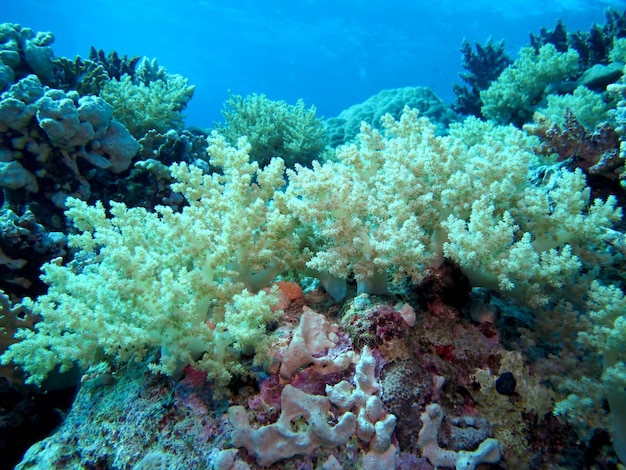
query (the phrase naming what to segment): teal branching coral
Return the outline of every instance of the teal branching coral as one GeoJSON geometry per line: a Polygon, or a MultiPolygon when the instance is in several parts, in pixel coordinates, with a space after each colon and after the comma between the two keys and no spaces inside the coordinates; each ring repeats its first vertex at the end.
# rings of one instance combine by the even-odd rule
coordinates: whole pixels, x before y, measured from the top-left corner
{"type": "Polygon", "coordinates": [[[612,62],[619,62],[623,64],[626,63],[626,38],[622,37],[623,38],[614,38],[613,42],[613,46],[609,54],[609,60],[612,62]]]}
{"type": "MultiPolygon", "coordinates": [[[[134,137],[141,138],[150,130],[154,130],[164,133],[172,129],[182,129],[184,125],[182,112],[193,95],[194,87],[189,85],[187,79],[177,74],[161,73],[156,79],[150,80],[133,79],[129,74],[122,75],[119,80],[114,78],[106,82],[102,88],[100,96],[113,106],[115,119],[125,125],[134,137]]],[[[141,61],[136,68],[141,67],[141,61]]],[[[137,73],[137,77],[141,76],[137,73]]]]}
{"type": "Polygon", "coordinates": [[[520,124],[526,122],[532,115],[536,106],[540,101],[548,85],[558,86],[564,81],[575,77],[578,71],[578,63],[579,57],[576,51],[571,49],[563,53],[558,52],[555,46],[547,43],[536,52],[534,48],[529,46],[521,49],[518,57],[513,64],[506,68],[497,79],[488,89],[481,92],[480,97],[483,103],[482,113],[487,119],[491,119],[503,124],[510,123],[520,124]]]}
{"type": "Polygon", "coordinates": [[[246,136],[251,146],[251,156],[262,167],[268,164],[273,156],[283,158],[286,166],[291,167],[296,163],[308,165],[324,151],[326,146],[323,121],[316,117],[316,110],[314,106],[308,109],[301,99],[294,105],[290,105],[284,101],[274,101],[261,94],[254,94],[244,98],[239,95],[232,94],[222,111],[225,121],[225,126],[218,126],[218,130],[231,144],[235,144],[240,137],[246,136]]]}

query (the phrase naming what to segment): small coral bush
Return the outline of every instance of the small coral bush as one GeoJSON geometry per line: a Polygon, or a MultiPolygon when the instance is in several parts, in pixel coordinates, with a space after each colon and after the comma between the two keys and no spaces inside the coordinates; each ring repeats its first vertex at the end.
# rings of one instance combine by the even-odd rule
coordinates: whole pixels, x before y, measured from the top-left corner
{"type": "Polygon", "coordinates": [[[262,167],[269,163],[271,157],[281,157],[285,162],[286,166],[291,167],[296,163],[307,165],[322,153],[326,145],[323,123],[316,115],[315,106],[307,109],[303,101],[299,100],[295,105],[290,105],[283,101],[272,101],[264,95],[253,94],[245,98],[232,94],[222,113],[225,119],[225,125],[218,128],[220,132],[233,145],[241,136],[246,136],[251,146],[251,156],[262,167]]]}
{"type": "Polygon", "coordinates": [[[135,83],[128,74],[124,74],[119,80],[111,79],[104,86],[100,96],[113,106],[115,119],[123,123],[135,138],[142,138],[146,132],[153,129],[159,132],[166,132],[171,129],[181,129],[184,125],[182,112],[193,95],[194,87],[188,85],[188,80],[179,75],[167,75],[167,79],[160,79],[145,83],[139,81],[135,83]]]}

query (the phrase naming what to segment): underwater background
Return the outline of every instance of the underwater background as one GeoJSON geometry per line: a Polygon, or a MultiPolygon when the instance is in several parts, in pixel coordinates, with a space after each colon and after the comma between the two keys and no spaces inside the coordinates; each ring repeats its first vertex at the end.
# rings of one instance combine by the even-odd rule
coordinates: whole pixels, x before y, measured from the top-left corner
{"type": "Polygon", "coordinates": [[[87,58],[90,46],[106,51],[115,50],[121,55],[153,57],[171,73],[180,74],[197,87],[186,111],[188,125],[207,127],[221,119],[220,109],[228,97],[228,90],[243,96],[263,92],[268,98],[293,103],[299,99],[317,107],[318,115],[328,118],[384,89],[411,86],[427,86],[447,102],[453,101],[452,85],[459,82],[458,74],[462,71],[460,48],[463,39],[483,43],[491,36],[495,41],[506,40],[506,52],[513,57],[529,39],[529,33],[553,27],[560,17],[570,31],[587,31],[593,23],[602,24],[606,6],[623,7],[626,2],[618,0],[501,1],[495,0],[463,1],[401,1],[337,1],[333,0],[271,1],[127,1],[101,0],[86,2],[67,0],[54,1],[6,0],[0,11],[0,21],[19,23],[37,31],[51,31],[55,35],[54,50],[57,56],[87,58]]]}
{"type": "Polygon", "coordinates": [[[558,469],[623,469],[626,462],[626,130],[626,1],[334,1],[4,1],[0,7],[0,469],[195,470],[305,469],[309,470],[558,469]]]}

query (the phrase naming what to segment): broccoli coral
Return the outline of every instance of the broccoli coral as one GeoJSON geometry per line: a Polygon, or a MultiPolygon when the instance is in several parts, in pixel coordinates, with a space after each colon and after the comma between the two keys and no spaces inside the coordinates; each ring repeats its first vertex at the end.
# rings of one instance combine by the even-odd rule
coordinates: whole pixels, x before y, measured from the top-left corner
{"type": "Polygon", "coordinates": [[[372,293],[386,292],[387,274],[407,275],[419,282],[426,266],[439,266],[445,257],[456,262],[474,284],[509,292],[533,305],[545,304],[550,293],[577,276],[583,259],[601,242],[604,230],[621,216],[613,199],[591,203],[582,172],[557,171],[541,185],[530,184],[528,177],[538,158],[529,151],[529,138],[514,128],[480,126],[484,131],[480,139],[475,136],[475,119],[467,120],[467,132],[456,127],[453,136],[435,137],[432,123],[407,108],[399,121],[387,116],[383,120],[386,131],[385,135],[364,124],[357,144],[341,147],[337,152],[338,162],[315,163],[312,169],[300,167],[288,172],[289,180],[284,204],[302,225],[314,228],[301,236],[309,238],[306,245],[312,248],[306,265],[311,269],[342,278],[354,273],[361,291],[372,293]],[[473,143],[467,146],[461,137],[467,133],[473,143]],[[510,135],[505,140],[499,137],[505,132],[510,135]]]}
{"type": "Polygon", "coordinates": [[[179,75],[166,74],[165,78],[154,80],[150,82],[134,81],[129,74],[123,74],[119,80],[112,79],[105,83],[99,96],[113,106],[114,117],[125,125],[134,137],[140,138],[148,131],[152,129],[161,132],[166,132],[171,129],[178,129],[183,127],[183,117],[181,113],[193,95],[194,86],[188,86],[188,80],[179,75]]]}
{"type": "Polygon", "coordinates": [[[563,53],[558,52],[554,45],[546,44],[537,51],[529,46],[521,49],[517,60],[503,71],[498,78],[488,89],[481,92],[480,97],[483,103],[482,114],[487,118],[504,124],[512,122],[519,125],[525,122],[532,116],[535,106],[541,99],[548,85],[558,86],[561,82],[574,77],[578,70],[578,61],[579,57],[575,50],[571,49],[563,53]]]}
{"type": "Polygon", "coordinates": [[[214,134],[211,140],[212,164],[223,169],[223,175],[203,175],[199,169],[182,164],[173,166],[171,170],[177,181],[173,188],[183,193],[189,204],[179,214],[168,207],[158,207],[155,213],[113,202],[109,220],[101,203],[91,206],[74,199],[68,200],[68,217],[81,233],[70,237],[70,245],[77,250],[81,263],[61,266],[60,259],[45,266],[44,280],[50,285],[49,291],[35,302],[25,302],[42,320],[36,326],[36,332],[22,329],[18,335],[21,341],[11,346],[2,357],[2,363],[16,362],[30,375],[29,382],[40,382],[57,367],[67,370],[77,363],[84,369],[104,360],[119,363],[143,360],[156,350],[162,351],[158,363],[149,365],[152,370],[172,375],[188,363],[202,369],[220,385],[225,385],[233,374],[247,374],[238,355],[256,353],[259,361],[269,343],[265,326],[273,317],[274,296],[255,292],[269,283],[289,257],[283,250],[289,248],[289,222],[270,202],[274,192],[283,185],[282,162],[276,159],[263,171],[248,161],[248,148],[243,138],[238,149],[227,146],[223,138],[214,134]]]}

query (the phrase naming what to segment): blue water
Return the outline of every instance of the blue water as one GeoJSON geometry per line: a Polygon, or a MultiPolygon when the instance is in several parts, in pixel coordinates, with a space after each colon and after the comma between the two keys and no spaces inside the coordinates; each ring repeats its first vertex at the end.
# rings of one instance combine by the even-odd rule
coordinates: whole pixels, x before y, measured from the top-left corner
{"type": "Polygon", "coordinates": [[[538,33],[541,27],[552,28],[561,17],[570,31],[588,31],[593,22],[604,24],[604,8],[611,6],[623,11],[626,0],[505,0],[413,0],[360,1],[356,0],[249,0],[241,1],[139,0],[3,0],[0,10],[0,22],[19,23],[36,31],[51,31],[56,39],[53,48],[56,55],[72,58],[76,55],[87,57],[91,45],[106,52],[114,50],[121,54],[155,57],[169,72],[183,75],[196,85],[196,92],[187,109],[187,124],[206,127],[221,119],[220,111],[230,89],[236,94],[265,93],[270,99],[282,99],[292,103],[301,98],[309,105],[314,104],[321,116],[330,117],[384,89],[407,86],[428,86],[446,101],[453,101],[452,85],[459,82],[458,74],[461,70],[460,46],[463,38],[483,43],[490,36],[497,40],[506,39],[508,53],[515,56],[520,47],[529,42],[529,32],[538,33]]]}

